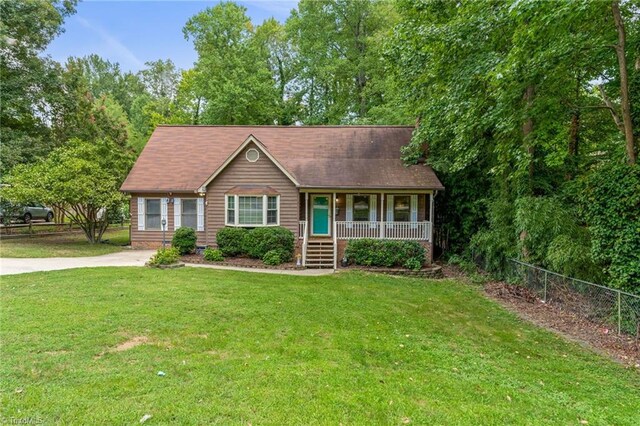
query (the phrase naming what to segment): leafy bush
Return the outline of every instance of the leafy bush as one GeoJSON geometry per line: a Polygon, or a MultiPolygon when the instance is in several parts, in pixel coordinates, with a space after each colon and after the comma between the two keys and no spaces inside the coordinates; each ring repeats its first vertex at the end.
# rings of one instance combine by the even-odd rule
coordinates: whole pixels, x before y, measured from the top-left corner
{"type": "Polygon", "coordinates": [[[247,232],[244,237],[242,245],[244,253],[253,258],[260,259],[269,251],[274,250],[279,250],[282,257],[281,262],[289,261],[293,257],[295,242],[295,235],[289,230],[282,227],[262,227],[260,228],[255,228],[247,232]]]}
{"type": "Polygon", "coordinates": [[[350,241],[347,246],[345,253],[348,261],[353,264],[367,266],[375,266],[390,267],[399,266],[406,267],[410,269],[420,269],[425,259],[425,248],[416,241],[405,241],[370,239],[359,239],[350,241]]]}
{"type": "Polygon", "coordinates": [[[216,243],[223,256],[228,257],[237,256],[244,253],[243,248],[243,244],[244,238],[248,231],[244,228],[226,227],[219,230],[216,235],[216,243]]]}
{"type": "Polygon", "coordinates": [[[493,202],[488,205],[488,215],[489,227],[478,232],[471,238],[470,249],[473,254],[473,259],[481,268],[498,276],[502,277],[507,270],[508,259],[517,256],[517,235],[514,224],[514,217],[515,213],[513,203],[505,199],[501,199],[493,202]]]}
{"type": "Polygon", "coordinates": [[[205,260],[210,261],[219,262],[224,261],[224,257],[221,250],[208,247],[204,251],[203,256],[205,260]]]}
{"type": "Polygon", "coordinates": [[[175,263],[180,259],[180,253],[177,248],[172,247],[170,248],[162,248],[158,249],[155,255],[153,255],[149,261],[149,265],[167,265],[175,263]]]}
{"type": "Polygon", "coordinates": [[[285,262],[287,258],[287,254],[278,249],[274,250],[270,250],[266,252],[262,258],[263,262],[267,265],[277,265],[281,264],[285,262]]]}
{"type": "Polygon", "coordinates": [[[194,251],[196,247],[196,241],[197,239],[195,231],[191,228],[187,227],[182,227],[175,231],[172,240],[172,247],[176,248],[182,256],[183,255],[188,254],[194,251]]]}
{"type": "Polygon", "coordinates": [[[610,279],[609,285],[640,294],[640,165],[616,164],[609,164],[595,170],[583,179],[581,189],[578,193],[578,200],[581,214],[588,226],[591,236],[591,252],[594,260],[602,266],[610,279]]]}

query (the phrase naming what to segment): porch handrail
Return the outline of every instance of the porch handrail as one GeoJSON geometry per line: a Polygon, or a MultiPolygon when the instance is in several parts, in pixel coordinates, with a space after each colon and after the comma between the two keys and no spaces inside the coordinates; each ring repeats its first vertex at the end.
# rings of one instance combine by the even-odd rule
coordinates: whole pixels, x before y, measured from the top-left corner
{"type": "Polygon", "coordinates": [[[300,222],[299,220],[298,237],[300,239],[304,239],[305,230],[306,226],[306,222],[305,220],[301,220],[300,222]]]}
{"type": "Polygon", "coordinates": [[[303,229],[303,236],[302,257],[302,265],[305,266],[306,264],[307,251],[308,239],[308,230],[307,221],[300,221],[300,223],[303,229]]]}
{"type": "Polygon", "coordinates": [[[369,221],[336,221],[336,239],[355,239],[366,238],[379,239],[383,234],[385,239],[429,241],[431,222],[427,221],[415,222],[391,222],[369,221]]]}

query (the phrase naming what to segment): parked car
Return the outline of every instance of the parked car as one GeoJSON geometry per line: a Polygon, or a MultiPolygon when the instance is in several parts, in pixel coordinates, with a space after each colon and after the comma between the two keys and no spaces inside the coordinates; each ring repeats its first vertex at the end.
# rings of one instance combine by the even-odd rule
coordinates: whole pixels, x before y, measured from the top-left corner
{"type": "Polygon", "coordinates": [[[23,206],[8,207],[0,208],[0,222],[4,222],[5,218],[5,211],[7,212],[9,219],[16,219],[24,221],[24,223],[29,223],[35,219],[43,219],[48,222],[52,222],[54,218],[54,214],[52,209],[41,204],[37,203],[30,203],[29,205],[23,206]]]}

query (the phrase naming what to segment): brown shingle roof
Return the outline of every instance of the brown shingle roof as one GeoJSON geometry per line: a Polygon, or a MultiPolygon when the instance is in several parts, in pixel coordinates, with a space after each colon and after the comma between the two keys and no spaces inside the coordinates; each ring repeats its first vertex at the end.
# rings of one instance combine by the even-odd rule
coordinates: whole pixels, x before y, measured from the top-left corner
{"type": "Polygon", "coordinates": [[[168,126],[158,126],[154,132],[122,186],[120,190],[129,192],[178,191],[196,191],[251,134],[259,140],[276,160],[299,182],[301,187],[368,188],[413,188],[444,189],[431,167],[424,165],[405,167],[400,159],[400,148],[409,142],[413,128],[402,126],[168,126]]]}

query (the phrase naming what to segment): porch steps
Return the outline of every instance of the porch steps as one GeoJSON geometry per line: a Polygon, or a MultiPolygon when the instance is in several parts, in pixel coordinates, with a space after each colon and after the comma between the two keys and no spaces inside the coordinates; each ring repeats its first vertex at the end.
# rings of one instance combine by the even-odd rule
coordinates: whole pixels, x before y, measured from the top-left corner
{"type": "Polygon", "coordinates": [[[334,268],[334,251],[333,242],[329,240],[310,240],[308,243],[306,255],[306,262],[305,266],[309,268],[334,268]]]}

